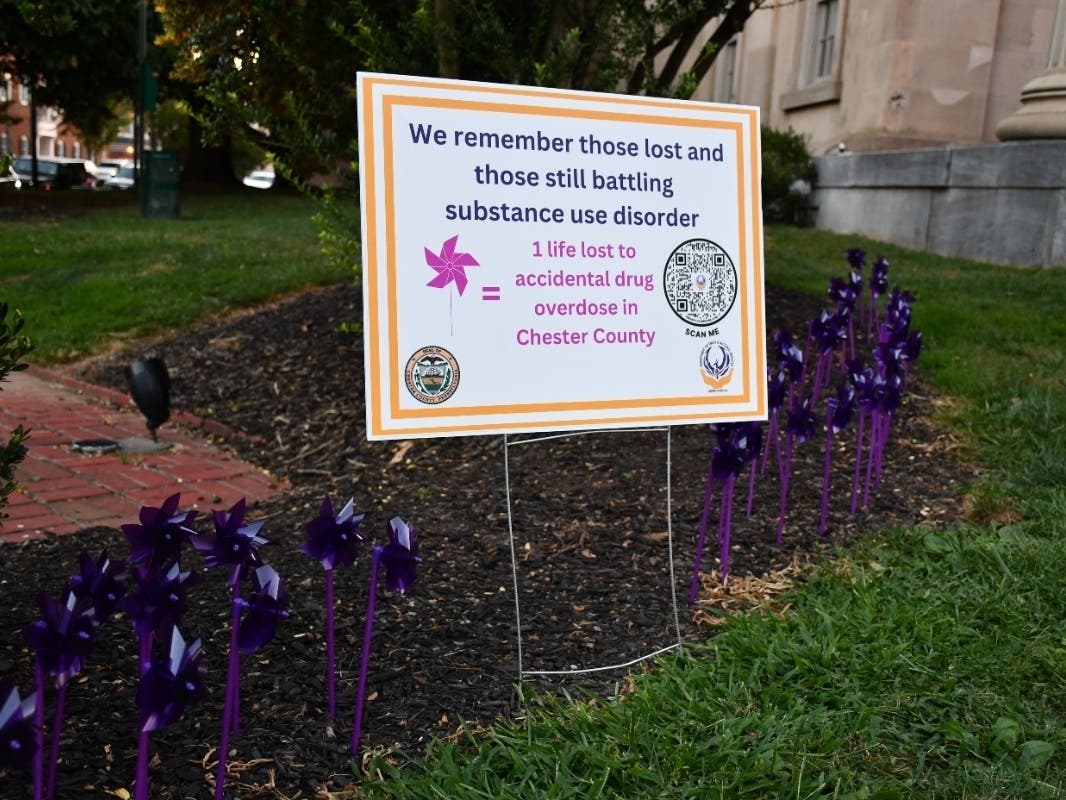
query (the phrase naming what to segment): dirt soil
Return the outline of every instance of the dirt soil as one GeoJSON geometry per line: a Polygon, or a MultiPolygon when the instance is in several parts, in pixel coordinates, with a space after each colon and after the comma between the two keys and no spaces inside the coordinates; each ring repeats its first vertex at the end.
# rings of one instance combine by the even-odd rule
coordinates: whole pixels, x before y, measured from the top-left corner
{"type": "MultiPolygon", "coordinates": [[[[271,501],[250,507],[248,519],[265,519],[263,556],[287,581],[291,614],[268,647],[242,661],[241,734],[232,740],[227,798],[309,798],[359,783],[348,751],[366,600],[367,559],[336,572],[338,718],[326,714],[323,568],[300,552],[305,526],[328,495],[338,507],[350,497],[371,515],[364,528],[376,544],[385,542],[385,521],[399,514],[417,526],[422,560],[416,586],[402,598],[379,591],[364,727],[364,750],[393,750],[396,761],[421,752],[432,737],[456,736],[462,721],[475,727],[517,712],[516,582],[524,671],[585,669],[624,663],[677,642],[706,639],[721,608],[740,608],[803,574],[804,565],[876,527],[898,523],[939,525],[961,516],[959,493],[973,472],[954,457],[951,440],[931,423],[938,403],[915,370],[886,451],[883,482],[866,509],[849,513],[853,437],[841,436],[835,463],[828,529],[824,539],[816,536],[822,479],[822,443],[813,440],[796,448],[784,547],[774,547],[779,491],[773,468],[758,479],[751,517],[745,513],[747,486],[738,484],[733,537],[731,590],[718,589],[714,545],[709,545],[700,603],[685,602],[713,438],[708,426],[682,426],[664,431],[598,433],[509,446],[507,456],[517,571],[512,571],[503,440],[494,436],[390,442],[365,441],[361,336],[358,289],[347,285],[314,290],[70,367],[80,378],[126,391],[122,368],[137,356],[160,355],[170,368],[173,407],[210,417],[233,431],[218,442],[287,481],[288,488],[271,501]],[[674,619],[669,532],[673,536],[673,580],[680,612],[674,619]],[[667,524],[667,455],[672,516],[667,524]]],[[[133,787],[137,644],[128,619],[122,613],[105,626],[84,671],[68,689],[56,797],[112,798],[133,787]]],[[[201,705],[152,738],[152,797],[158,800],[211,797],[220,728],[229,608],[227,588],[219,571],[205,571],[191,548],[182,564],[202,571],[181,630],[203,640],[208,692],[201,705]]],[[[37,593],[59,594],[83,552],[124,558],[129,550],[120,531],[96,529],[3,548],[0,563],[0,608],[5,628],[0,647],[0,676],[14,676],[25,692],[32,688],[32,660],[19,632],[37,617],[37,593]]],[[[767,290],[768,333],[780,328],[801,336],[822,302],[770,286],[767,290]]],[[[639,665],[572,676],[532,676],[537,686],[612,694],[639,665]]],[[[0,774],[0,797],[31,797],[26,776],[0,774]]],[[[920,300],[915,307],[914,326],[921,328],[920,300]]]]}

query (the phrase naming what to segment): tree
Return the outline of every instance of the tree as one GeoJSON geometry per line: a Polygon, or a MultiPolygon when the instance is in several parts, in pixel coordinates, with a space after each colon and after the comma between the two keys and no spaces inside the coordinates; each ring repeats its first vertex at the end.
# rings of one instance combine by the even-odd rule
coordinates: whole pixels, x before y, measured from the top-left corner
{"type": "Polygon", "coordinates": [[[312,176],[328,178],[318,217],[323,242],[341,259],[355,268],[359,224],[347,204],[336,203],[335,188],[355,189],[357,122],[354,90],[356,71],[363,70],[653,95],[690,96],[713,62],[716,54],[765,0],[325,0],[278,3],[273,0],[163,0],[160,9],[166,33],[161,42],[176,53],[174,77],[185,82],[205,104],[196,118],[216,141],[241,136],[272,155],[276,172],[299,185],[312,176]]]}
{"type": "Polygon", "coordinates": [[[764,0],[581,0],[332,0],[277,3],[272,0],[167,0],[159,5],[166,33],[161,41],[176,51],[175,77],[186,82],[207,105],[198,116],[215,138],[236,132],[264,148],[298,177],[351,162],[356,128],[354,77],[358,69],[655,95],[689,96],[709,69],[718,50],[739,30],[764,0]]]}
{"type": "Polygon", "coordinates": [[[137,78],[136,50],[137,18],[128,0],[83,0],[77,3],[33,3],[22,0],[0,0],[0,69],[14,75],[31,90],[34,105],[58,108],[67,123],[75,126],[91,140],[104,132],[115,116],[113,110],[118,102],[132,100],[137,78]]]}

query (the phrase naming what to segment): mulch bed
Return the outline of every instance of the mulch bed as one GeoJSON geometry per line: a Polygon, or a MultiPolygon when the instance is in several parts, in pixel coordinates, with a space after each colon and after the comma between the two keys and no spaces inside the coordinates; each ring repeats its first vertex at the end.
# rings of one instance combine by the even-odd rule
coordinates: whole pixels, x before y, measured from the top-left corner
{"type": "MultiPolygon", "coordinates": [[[[161,355],[172,372],[172,406],[216,419],[234,432],[220,443],[288,481],[291,487],[270,501],[250,508],[248,519],[267,519],[262,534],[274,542],[261,554],[287,581],[291,612],[272,644],[243,662],[241,733],[231,744],[228,798],[309,798],[359,783],[348,750],[366,593],[367,561],[337,572],[338,720],[330,720],[325,709],[322,568],[299,552],[304,528],[328,494],[338,507],[349,497],[372,515],[365,531],[382,544],[386,520],[399,513],[418,528],[423,561],[414,590],[403,596],[379,595],[364,733],[367,750],[393,749],[396,761],[423,750],[428,741],[517,712],[518,653],[502,439],[494,436],[394,442],[365,441],[361,337],[358,289],[345,285],[310,291],[254,311],[238,313],[164,340],[137,344],[70,368],[81,378],[125,391],[123,368],[135,356],[161,355]]],[[[705,601],[692,608],[685,601],[713,436],[705,426],[673,427],[669,437],[676,591],[682,612],[674,621],[667,536],[666,434],[662,431],[601,433],[512,446],[507,451],[518,571],[524,670],[553,671],[621,664],[677,641],[709,637],[715,608],[743,600],[715,590],[714,576],[705,576],[705,601]]],[[[731,585],[776,587],[804,571],[797,564],[820,557],[829,543],[847,543],[871,528],[896,523],[941,523],[959,517],[958,490],[973,474],[953,457],[951,442],[931,424],[938,401],[923,384],[918,370],[894,425],[882,485],[866,510],[848,513],[851,453],[838,457],[827,537],[816,536],[822,468],[820,442],[797,447],[784,548],[774,547],[778,486],[768,473],[759,483],[751,518],[743,512],[746,487],[737,491],[731,585]]],[[[135,747],[136,640],[122,615],[104,627],[87,668],[69,689],[56,796],[63,798],[105,798],[132,789],[135,747]]],[[[211,796],[222,702],[229,604],[224,577],[208,571],[194,590],[183,633],[203,638],[209,691],[201,706],[152,738],[152,798],[201,798],[211,796]]],[[[125,557],[127,544],[118,530],[96,529],[3,548],[0,561],[1,675],[15,676],[24,692],[32,687],[31,657],[19,632],[37,616],[37,592],[59,593],[83,551],[125,557]]],[[[767,287],[767,327],[801,333],[821,305],[817,299],[767,287]]],[[[614,693],[625,682],[626,668],[573,676],[534,678],[541,688],[614,693]]],[[[0,775],[0,797],[30,797],[25,775],[0,775]]],[[[199,557],[190,551],[185,566],[200,568],[199,557]]]]}

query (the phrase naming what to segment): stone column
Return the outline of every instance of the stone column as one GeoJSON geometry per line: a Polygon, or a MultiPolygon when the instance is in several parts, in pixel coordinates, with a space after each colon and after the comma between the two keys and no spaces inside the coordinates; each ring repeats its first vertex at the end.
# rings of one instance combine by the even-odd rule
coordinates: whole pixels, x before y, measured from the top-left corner
{"type": "Polygon", "coordinates": [[[1057,0],[1047,71],[1026,84],[1021,93],[1022,108],[999,123],[996,130],[997,137],[1002,140],[1066,138],[1066,0],[1057,0]]]}

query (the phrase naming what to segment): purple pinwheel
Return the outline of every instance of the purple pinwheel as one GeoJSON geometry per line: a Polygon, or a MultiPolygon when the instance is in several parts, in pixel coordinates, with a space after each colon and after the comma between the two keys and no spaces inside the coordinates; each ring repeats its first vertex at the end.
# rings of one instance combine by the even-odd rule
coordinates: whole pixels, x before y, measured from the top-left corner
{"type": "Polygon", "coordinates": [[[874,411],[871,432],[871,449],[870,458],[873,465],[874,486],[879,487],[881,482],[883,455],[888,442],[893,415],[901,403],[903,393],[902,376],[898,372],[890,373],[886,372],[874,411]]]}
{"type": "MultiPolygon", "coordinates": [[[[250,599],[236,604],[245,607],[245,612],[237,627],[237,651],[231,651],[231,663],[236,653],[247,655],[257,652],[274,637],[280,619],[288,616],[284,583],[276,570],[266,564],[258,567],[252,575],[255,592],[250,599]]],[[[238,713],[239,687],[239,669],[232,668],[232,662],[227,681],[215,790],[215,800],[221,800],[225,781],[230,730],[236,729],[235,718],[238,713]]]]}
{"type": "Polygon", "coordinates": [[[831,470],[831,461],[834,436],[847,428],[853,415],[856,403],[856,395],[854,387],[849,380],[845,381],[838,385],[836,397],[827,399],[826,433],[820,520],[818,534],[823,536],[826,529],[831,470]]]}
{"type": "Polygon", "coordinates": [[[811,406],[816,405],[823,385],[829,383],[829,368],[833,355],[848,336],[847,323],[847,314],[840,311],[833,313],[823,310],[811,324],[811,339],[815,344],[818,354],[818,359],[812,387],[811,406]]]}
{"type": "Polygon", "coordinates": [[[828,292],[830,298],[836,306],[838,310],[845,309],[849,312],[854,310],[858,298],[855,287],[853,282],[840,277],[834,277],[830,281],[828,292]]]}
{"type": "Polygon", "coordinates": [[[846,338],[850,349],[849,356],[855,358],[854,325],[854,318],[857,308],[858,299],[861,291],[862,281],[861,274],[853,271],[847,280],[838,277],[831,279],[828,292],[836,307],[836,311],[846,323],[847,329],[846,338]]]}
{"type": "Polygon", "coordinates": [[[43,753],[44,680],[46,675],[53,675],[57,688],[53,725],[50,767],[45,796],[51,797],[54,789],[55,769],[58,756],[59,733],[62,727],[66,688],[71,678],[80,672],[92,644],[95,627],[92,603],[77,595],[68,584],[60,604],[45,594],[39,595],[38,600],[42,614],[41,618],[23,630],[24,639],[35,652],[35,678],[38,701],[35,711],[35,724],[37,728],[37,749],[34,765],[35,800],[40,800],[43,753]]]}
{"type": "MultiPolygon", "coordinates": [[[[869,493],[871,480],[877,456],[877,446],[880,435],[880,430],[878,410],[886,388],[885,379],[882,374],[872,369],[868,368],[865,372],[863,384],[857,387],[860,413],[870,419],[869,434],[869,444],[867,448],[865,484],[861,503],[862,507],[866,507],[869,501],[869,493]]],[[[861,440],[857,457],[861,456],[862,445],[861,440]]],[[[856,479],[859,474],[856,470],[856,479]]]]}
{"type": "Polygon", "coordinates": [[[229,568],[228,582],[234,590],[249,569],[262,563],[257,548],[270,542],[257,534],[266,522],[262,521],[244,524],[246,501],[243,497],[227,512],[213,511],[215,534],[192,533],[190,540],[197,551],[203,554],[205,567],[225,566],[229,568]]]}
{"type": "Polygon", "coordinates": [[[712,452],[708,482],[697,540],[692,578],[690,583],[689,602],[694,603],[698,593],[700,572],[711,503],[713,483],[717,481],[722,487],[717,537],[719,552],[721,582],[725,585],[729,572],[729,561],[733,499],[736,481],[749,461],[752,465],[752,480],[754,480],[755,463],[761,448],[762,431],[760,422],[744,423],[724,423],[713,426],[718,441],[712,452]]]}
{"type": "MultiPolygon", "coordinates": [[[[435,253],[428,248],[424,248],[426,264],[437,273],[426,285],[435,288],[445,288],[452,283],[461,297],[469,282],[465,271],[467,267],[480,266],[478,261],[469,253],[456,251],[458,234],[445,240],[439,253],[435,253]]],[[[452,306],[452,295],[449,293],[449,316],[451,324],[452,306]]]]}
{"type": "Polygon", "coordinates": [[[360,750],[361,729],[376,600],[379,566],[384,563],[386,571],[386,590],[402,594],[415,582],[416,566],[421,560],[417,555],[417,536],[414,526],[397,515],[388,522],[386,528],[389,539],[388,545],[375,547],[372,553],[370,575],[368,580],[367,609],[364,630],[351,745],[352,755],[357,756],[360,750]]]}
{"type": "Polygon", "coordinates": [[[868,321],[868,336],[872,337],[877,326],[878,308],[879,299],[888,289],[889,262],[883,256],[878,256],[872,266],[869,284],[871,304],[868,321]]]}
{"type": "Polygon", "coordinates": [[[334,580],[333,570],[337,564],[350,565],[355,562],[359,546],[365,539],[358,527],[368,515],[354,512],[354,499],[349,499],[340,513],[334,516],[331,500],[327,496],[322,505],[319,515],[306,526],[306,541],[300,551],[321,562],[325,570],[327,666],[327,690],[328,712],[332,718],[336,715],[335,699],[334,580]]]}
{"type": "Polygon", "coordinates": [[[781,460],[778,416],[780,409],[785,403],[788,392],[789,382],[786,370],[782,369],[775,372],[771,372],[768,378],[768,386],[767,399],[769,415],[769,423],[767,435],[768,442],[762,451],[760,473],[765,473],[766,466],[771,445],[775,448],[779,465],[781,460]]]}
{"type": "Polygon", "coordinates": [[[150,665],[151,644],[153,637],[168,638],[170,629],[178,624],[185,610],[185,601],[188,587],[200,580],[193,571],[181,571],[178,563],[174,562],[164,571],[141,567],[134,570],[133,575],[136,586],[135,590],[124,598],[120,606],[131,618],[140,643],[140,661],[142,674],[150,665]]]}
{"type": "Polygon", "coordinates": [[[24,699],[20,697],[17,686],[8,678],[0,683],[0,769],[7,770],[14,769],[24,771],[31,769],[37,752],[37,743],[33,722],[38,695],[34,694],[29,695],[24,699]]]}
{"type": "Polygon", "coordinates": [[[334,517],[331,500],[327,497],[323,502],[318,516],[306,525],[306,541],[300,551],[321,562],[325,570],[333,570],[338,564],[350,566],[356,562],[359,545],[366,539],[358,527],[368,515],[364,512],[354,513],[354,499],[349,499],[342,510],[334,517]]]}
{"type": "Polygon", "coordinates": [[[198,705],[204,694],[203,670],[201,663],[202,648],[200,638],[187,645],[175,626],[172,630],[168,658],[162,662],[154,662],[142,676],[137,695],[140,720],[138,735],[137,769],[134,800],[148,800],[148,752],[149,734],[178,720],[187,708],[198,705]]]}
{"type": "Polygon", "coordinates": [[[794,443],[804,443],[812,436],[817,425],[817,418],[811,409],[810,402],[807,398],[789,409],[786,427],[786,449],[780,472],[780,493],[779,516],[776,535],[776,545],[781,547],[787,510],[787,505],[792,454],[794,443]]]}
{"type": "Polygon", "coordinates": [[[800,381],[803,373],[804,359],[803,351],[793,343],[792,337],[787,331],[777,330],[774,334],[774,344],[781,368],[786,372],[790,385],[800,381]]]}
{"type": "MultiPolygon", "coordinates": [[[[237,633],[242,605],[239,595],[240,581],[249,570],[259,566],[262,562],[258,552],[260,546],[270,543],[258,534],[265,521],[244,524],[246,502],[243,497],[227,512],[217,510],[213,512],[215,534],[195,534],[189,538],[194,547],[203,554],[206,567],[224,566],[228,568],[228,582],[231,588],[231,615],[227,678],[226,685],[233,688],[237,685],[238,654],[237,633]]],[[[224,724],[236,723],[239,717],[235,712],[230,720],[224,724]]]]}
{"type": "Polygon", "coordinates": [[[275,635],[279,620],[288,616],[284,581],[272,567],[264,565],[257,568],[252,577],[255,592],[247,602],[247,610],[240,624],[238,632],[238,647],[240,655],[249,655],[256,652],[266,645],[275,635]]]}
{"type": "Polygon", "coordinates": [[[135,565],[144,565],[154,569],[179,560],[183,543],[196,532],[190,527],[198,512],[194,511],[178,513],[180,494],[176,493],[167,498],[160,508],[142,506],[139,514],[140,524],[123,524],[122,530],[130,545],[129,562],[135,565]]]}
{"type": "Polygon", "coordinates": [[[416,566],[421,560],[417,555],[417,535],[414,527],[398,516],[390,520],[387,526],[389,543],[381,548],[380,559],[386,570],[385,587],[387,591],[402,594],[415,582],[416,566]]]}
{"type": "Polygon", "coordinates": [[[126,594],[126,585],[124,579],[124,562],[111,560],[105,549],[95,564],[87,553],[81,553],[79,559],[80,573],[72,577],[70,585],[73,592],[79,599],[84,599],[91,607],[94,624],[98,626],[104,623],[119,607],[121,598],[126,594]]]}

